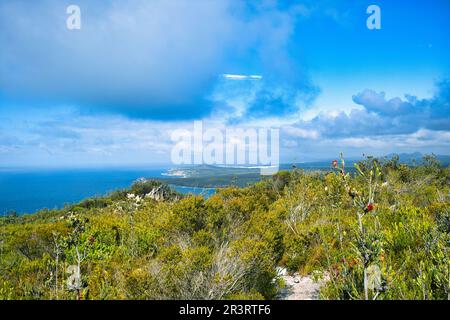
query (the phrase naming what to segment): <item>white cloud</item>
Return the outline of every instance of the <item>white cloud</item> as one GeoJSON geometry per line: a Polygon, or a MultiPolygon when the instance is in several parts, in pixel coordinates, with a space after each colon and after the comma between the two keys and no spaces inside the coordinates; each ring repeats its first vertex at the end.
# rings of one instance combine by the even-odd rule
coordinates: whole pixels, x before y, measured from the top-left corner
{"type": "Polygon", "coordinates": [[[222,74],[223,78],[230,80],[261,80],[263,77],[260,75],[250,75],[232,74],[222,74]]]}
{"type": "Polygon", "coordinates": [[[317,139],[320,137],[320,133],[316,130],[312,129],[304,129],[292,126],[287,126],[282,128],[283,132],[284,132],[289,136],[295,138],[317,139]]]}

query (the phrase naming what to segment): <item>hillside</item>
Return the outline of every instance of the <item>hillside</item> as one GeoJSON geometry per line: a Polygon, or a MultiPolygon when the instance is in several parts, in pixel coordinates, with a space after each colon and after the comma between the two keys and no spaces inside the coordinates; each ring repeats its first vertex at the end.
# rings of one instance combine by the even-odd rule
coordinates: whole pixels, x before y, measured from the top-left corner
{"type": "MultiPolygon", "coordinates": [[[[232,186],[237,187],[244,187],[267,178],[267,176],[261,176],[259,167],[239,167],[225,166],[203,165],[196,165],[198,166],[179,167],[169,170],[165,178],[157,179],[164,183],[181,186],[207,188],[220,188],[232,186]]],[[[424,157],[420,152],[415,153],[391,154],[380,158],[380,161],[395,161],[399,164],[405,164],[409,166],[415,166],[423,164],[424,157]]],[[[280,170],[290,170],[293,168],[301,169],[309,172],[312,171],[327,172],[330,168],[330,161],[314,161],[316,162],[293,163],[289,164],[285,163],[280,165],[280,170]]],[[[354,164],[364,159],[347,159],[347,172],[355,173],[354,164]]],[[[440,155],[435,156],[442,166],[446,166],[450,165],[450,156],[440,155]]]]}
{"type": "Polygon", "coordinates": [[[379,160],[370,158],[353,165],[346,165],[343,159],[331,162],[326,170],[310,172],[300,169],[279,172],[276,176],[244,187],[223,188],[206,200],[199,196],[182,196],[159,181],[138,181],[127,190],[119,190],[106,197],[89,199],[61,210],[45,210],[32,215],[0,217],[0,299],[278,299],[290,284],[285,281],[296,275],[318,280],[322,284],[316,298],[323,299],[447,299],[450,295],[450,168],[441,166],[435,157],[428,156],[417,166],[400,164],[397,158],[379,160]]]}

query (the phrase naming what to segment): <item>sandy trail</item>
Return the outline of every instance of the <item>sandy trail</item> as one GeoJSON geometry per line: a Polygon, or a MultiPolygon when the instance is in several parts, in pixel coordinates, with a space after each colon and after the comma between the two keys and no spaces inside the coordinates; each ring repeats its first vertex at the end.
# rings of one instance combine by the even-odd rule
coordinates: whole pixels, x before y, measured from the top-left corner
{"type": "Polygon", "coordinates": [[[282,300],[319,300],[319,291],[322,286],[328,281],[328,276],[324,275],[322,279],[317,281],[313,280],[312,276],[301,276],[296,273],[292,275],[287,274],[283,269],[280,273],[280,276],[285,280],[286,287],[281,290],[279,294],[282,300]]]}

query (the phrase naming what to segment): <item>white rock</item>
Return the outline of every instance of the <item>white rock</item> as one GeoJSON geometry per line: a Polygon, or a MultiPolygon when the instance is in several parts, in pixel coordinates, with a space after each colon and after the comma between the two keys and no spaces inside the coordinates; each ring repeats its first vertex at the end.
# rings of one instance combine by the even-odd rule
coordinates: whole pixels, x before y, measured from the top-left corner
{"type": "Polygon", "coordinates": [[[283,276],[287,275],[287,270],[286,268],[278,267],[277,266],[276,271],[277,275],[279,276],[283,276]]]}

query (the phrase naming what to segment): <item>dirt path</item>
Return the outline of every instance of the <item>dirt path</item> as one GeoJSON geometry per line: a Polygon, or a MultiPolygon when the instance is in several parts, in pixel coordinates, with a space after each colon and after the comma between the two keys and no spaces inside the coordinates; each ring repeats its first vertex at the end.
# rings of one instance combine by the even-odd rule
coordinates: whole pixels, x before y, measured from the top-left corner
{"type": "Polygon", "coordinates": [[[280,291],[280,299],[285,300],[319,300],[319,291],[321,287],[325,284],[328,279],[326,275],[322,279],[318,281],[314,281],[311,276],[301,276],[297,274],[290,275],[283,271],[282,271],[280,275],[284,280],[286,285],[287,286],[280,291]]]}

